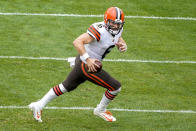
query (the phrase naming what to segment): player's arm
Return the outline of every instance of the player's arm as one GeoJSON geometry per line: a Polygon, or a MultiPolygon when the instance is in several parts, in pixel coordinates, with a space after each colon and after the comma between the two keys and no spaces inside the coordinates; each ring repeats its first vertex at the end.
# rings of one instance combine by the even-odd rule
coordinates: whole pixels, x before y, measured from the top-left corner
{"type": "Polygon", "coordinates": [[[127,45],[123,38],[121,36],[116,44],[117,48],[121,51],[119,52],[125,52],[127,49],[127,45]]]}
{"type": "Polygon", "coordinates": [[[87,44],[88,44],[94,41],[95,39],[88,34],[89,33],[85,33],[81,35],[73,41],[73,44],[76,49],[80,55],[82,57],[80,57],[84,62],[85,60],[90,71],[95,72],[96,72],[95,65],[97,66],[99,66],[95,64],[95,60],[97,59],[94,59],[90,58],[85,49],[84,45],[87,44]]]}
{"type": "Polygon", "coordinates": [[[87,33],[85,33],[81,35],[73,41],[73,44],[76,49],[80,55],[81,56],[83,56],[86,52],[85,47],[84,49],[84,44],[87,44],[92,42],[93,40],[94,42],[94,38],[93,38],[87,33]]]}

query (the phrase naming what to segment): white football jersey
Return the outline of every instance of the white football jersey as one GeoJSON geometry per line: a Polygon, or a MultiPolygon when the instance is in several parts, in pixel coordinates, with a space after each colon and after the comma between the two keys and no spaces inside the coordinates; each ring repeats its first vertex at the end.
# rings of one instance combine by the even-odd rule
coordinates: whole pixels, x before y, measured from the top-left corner
{"type": "Polygon", "coordinates": [[[101,60],[105,57],[106,54],[110,52],[113,47],[115,47],[115,45],[118,41],[121,36],[123,29],[123,27],[119,34],[113,36],[106,30],[104,26],[106,24],[103,22],[97,22],[99,23],[95,23],[90,26],[87,31],[88,34],[95,39],[94,41],[88,44],[85,44],[85,48],[87,53],[88,53],[91,58],[95,58],[101,60]]]}

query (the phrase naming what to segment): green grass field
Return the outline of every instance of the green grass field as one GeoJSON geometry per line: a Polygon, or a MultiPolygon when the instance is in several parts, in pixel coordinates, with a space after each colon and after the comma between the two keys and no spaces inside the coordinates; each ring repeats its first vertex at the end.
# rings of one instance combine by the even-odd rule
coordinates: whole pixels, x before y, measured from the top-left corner
{"type": "MultiPolygon", "coordinates": [[[[181,64],[173,63],[146,63],[124,62],[113,62],[103,61],[103,68],[122,83],[122,91],[114,101],[110,104],[108,108],[113,108],[143,110],[170,110],[174,111],[185,110],[191,110],[195,113],[174,113],[113,111],[112,112],[117,119],[115,123],[109,123],[93,115],[93,110],[56,110],[44,109],[42,117],[43,123],[34,122],[31,111],[27,108],[21,109],[0,108],[0,130],[3,131],[35,131],[42,130],[91,131],[166,131],[196,131],[196,63],[185,63],[181,64]]],[[[77,52],[72,45],[73,40],[82,33],[86,32],[87,28],[94,22],[102,21],[103,18],[41,16],[30,16],[0,15],[0,56],[48,57],[65,58],[76,56],[77,52]]],[[[128,45],[128,50],[124,53],[120,53],[116,48],[105,59],[149,60],[168,61],[196,61],[196,20],[145,19],[127,18],[124,28],[123,37],[128,45]]],[[[108,7],[117,6],[123,9],[126,16],[132,16],[192,17],[196,19],[196,1],[194,0],[136,0],[123,0],[119,1],[111,0],[106,1],[102,0],[99,1],[75,0],[70,1],[66,0],[60,0],[56,1],[48,0],[0,0],[0,13],[34,13],[57,14],[91,14],[98,15],[103,14],[108,7]]],[[[71,70],[68,61],[19,59],[0,58],[0,107],[11,106],[26,106],[32,102],[38,100],[53,86],[62,82],[71,70]]],[[[87,81],[72,92],[62,95],[47,105],[49,107],[96,107],[102,96],[105,90],[87,81]]]]}

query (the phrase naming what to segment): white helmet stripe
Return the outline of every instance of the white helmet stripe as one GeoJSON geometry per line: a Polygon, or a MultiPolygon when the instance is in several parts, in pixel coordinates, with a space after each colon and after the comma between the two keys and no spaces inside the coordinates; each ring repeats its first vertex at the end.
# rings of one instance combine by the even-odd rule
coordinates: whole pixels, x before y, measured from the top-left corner
{"type": "Polygon", "coordinates": [[[121,16],[121,13],[119,8],[118,7],[114,7],[116,8],[116,12],[117,16],[116,14],[116,19],[120,20],[121,16]]]}

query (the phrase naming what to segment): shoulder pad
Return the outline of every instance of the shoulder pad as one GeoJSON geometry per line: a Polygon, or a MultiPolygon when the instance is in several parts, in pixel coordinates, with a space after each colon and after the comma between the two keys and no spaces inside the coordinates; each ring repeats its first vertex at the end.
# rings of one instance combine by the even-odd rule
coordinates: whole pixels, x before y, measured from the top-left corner
{"type": "Polygon", "coordinates": [[[93,24],[88,28],[87,33],[91,36],[98,41],[99,41],[101,36],[100,31],[100,27],[101,27],[99,23],[95,23],[93,24]]]}

